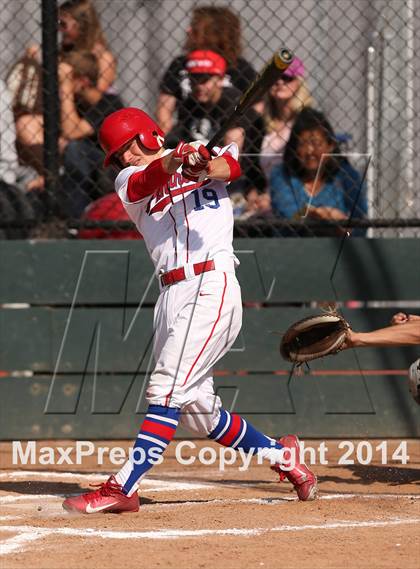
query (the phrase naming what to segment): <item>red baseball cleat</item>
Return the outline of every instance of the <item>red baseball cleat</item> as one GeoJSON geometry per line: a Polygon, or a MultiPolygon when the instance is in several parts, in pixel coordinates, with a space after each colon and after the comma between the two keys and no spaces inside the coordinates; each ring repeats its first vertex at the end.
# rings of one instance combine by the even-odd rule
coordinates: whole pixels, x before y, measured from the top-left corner
{"type": "MultiPolygon", "coordinates": [[[[287,449],[294,449],[295,461],[295,467],[291,470],[283,470],[279,464],[271,466],[271,469],[278,473],[281,481],[283,481],[287,478],[293,485],[297,493],[299,500],[304,501],[310,501],[316,498],[318,489],[316,476],[307,468],[305,464],[300,462],[300,451],[299,440],[296,435],[287,435],[281,438],[277,441],[287,449]]],[[[291,457],[290,453],[285,451],[284,457],[287,462],[291,457]]]]}
{"type": "Polygon", "coordinates": [[[100,489],[66,499],[62,505],[64,509],[70,512],[77,512],[87,514],[111,512],[111,513],[136,512],[139,510],[139,499],[136,492],[130,497],[126,496],[122,491],[122,486],[118,484],[113,474],[106,482],[98,485],[100,489]]]}

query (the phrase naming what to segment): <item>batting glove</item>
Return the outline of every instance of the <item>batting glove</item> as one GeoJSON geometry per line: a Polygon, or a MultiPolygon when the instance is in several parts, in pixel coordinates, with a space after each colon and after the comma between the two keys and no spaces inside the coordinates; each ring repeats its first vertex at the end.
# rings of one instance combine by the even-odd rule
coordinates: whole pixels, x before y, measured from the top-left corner
{"type": "Polygon", "coordinates": [[[208,175],[209,171],[209,163],[212,159],[210,153],[204,145],[200,145],[197,150],[190,153],[185,154],[182,161],[183,165],[182,170],[182,174],[186,179],[201,183],[208,175]]]}
{"type": "Polygon", "coordinates": [[[177,145],[175,149],[172,154],[172,158],[178,161],[179,161],[180,165],[184,163],[184,159],[190,154],[196,152],[196,150],[191,144],[180,141],[177,145]]]}

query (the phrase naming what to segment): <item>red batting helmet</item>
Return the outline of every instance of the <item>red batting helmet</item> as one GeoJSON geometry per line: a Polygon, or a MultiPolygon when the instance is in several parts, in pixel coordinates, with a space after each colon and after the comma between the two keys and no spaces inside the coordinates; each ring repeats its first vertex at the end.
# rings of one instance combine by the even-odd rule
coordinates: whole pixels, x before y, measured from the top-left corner
{"type": "Polygon", "coordinates": [[[108,166],[110,163],[114,154],[128,142],[138,136],[142,144],[149,150],[158,150],[163,146],[164,133],[160,128],[150,117],[150,116],[141,110],[133,107],[129,107],[118,110],[112,113],[106,117],[101,126],[99,132],[99,141],[106,155],[104,162],[104,166],[108,166]]]}

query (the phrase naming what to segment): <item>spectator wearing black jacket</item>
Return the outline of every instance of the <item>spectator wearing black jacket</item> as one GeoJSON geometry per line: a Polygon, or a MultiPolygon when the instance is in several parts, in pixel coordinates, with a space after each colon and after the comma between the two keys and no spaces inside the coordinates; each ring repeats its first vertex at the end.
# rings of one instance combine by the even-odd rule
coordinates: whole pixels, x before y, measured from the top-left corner
{"type": "MultiPolygon", "coordinates": [[[[165,139],[165,144],[169,147],[176,145],[181,139],[190,141],[199,140],[207,143],[217,131],[224,121],[232,112],[240,96],[240,92],[233,87],[224,87],[224,80],[227,64],[223,57],[211,50],[197,50],[192,52],[187,56],[186,65],[191,85],[191,94],[180,103],[178,111],[178,122],[168,134],[165,139]]],[[[248,185],[261,186],[264,182],[260,173],[258,161],[264,130],[263,117],[251,107],[245,114],[234,126],[227,131],[221,143],[228,144],[233,142],[237,144],[242,155],[241,166],[248,185]]],[[[240,185],[235,183],[236,189],[240,189],[240,185]]]]}
{"type": "Polygon", "coordinates": [[[176,112],[181,102],[191,94],[191,87],[188,71],[185,66],[189,52],[199,50],[211,50],[222,56],[227,61],[227,68],[223,80],[223,86],[227,88],[233,87],[242,93],[256,77],[256,73],[252,66],[241,56],[242,49],[241,42],[241,25],[239,17],[227,7],[221,6],[201,6],[194,8],[185,44],[185,53],[173,59],[164,74],[161,82],[156,111],[157,122],[165,133],[169,132],[173,127],[176,121],[176,112]]]}

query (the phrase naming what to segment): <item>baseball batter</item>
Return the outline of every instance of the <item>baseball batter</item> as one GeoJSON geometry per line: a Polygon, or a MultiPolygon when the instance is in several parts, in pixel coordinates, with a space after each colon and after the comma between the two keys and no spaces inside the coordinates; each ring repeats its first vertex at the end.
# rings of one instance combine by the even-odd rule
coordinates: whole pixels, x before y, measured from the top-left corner
{"type": "Polygon", "coordinates": [[[110,114],[102,124],[99,134],[100,142],[106,154],[105,165],[116,164],[120,170],[114,186],[129,215],[143,236],[159,280],[160,292],[154,315],[154,353],[156,365],[151,375],[146,394],[149,406],[129,460],[116,475],[112,475],[98,490],[64,500],[63,506],[66,510],[84,513],[137,511],[139,507],[137,491],[140,480],[160,457],[174,436],[179,423],[196,435],[207,436],[223,445],[262,456],[270,461],[274,469],[293,484],[300,500],[314,500],[317,490],[317,478],[299,459],[299,441],[295,435],[287,435],[276,441],[258,431],[240,416],[225,410],[220,399],[214,394],[212,371],[214,365],[231,347],[241,328],[242,308],[240,287],[235,275],[235,268],[239,263],[233,252],[233,213],[226,185],[241,175],[236,144],[215,149],[212,156],[201,143],[188,144],[181,141],[173,151],[163,148],[163,132],[147,114],[137,108],[126,108],[110,114]]]}

